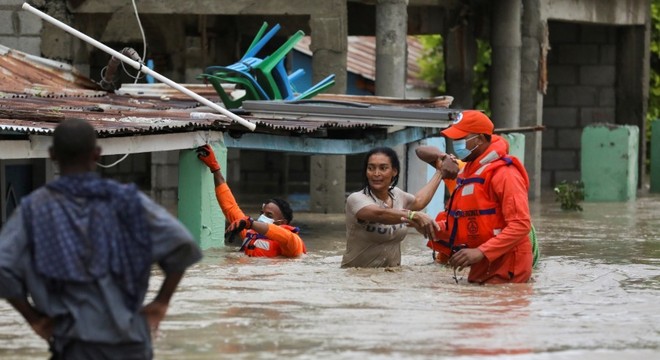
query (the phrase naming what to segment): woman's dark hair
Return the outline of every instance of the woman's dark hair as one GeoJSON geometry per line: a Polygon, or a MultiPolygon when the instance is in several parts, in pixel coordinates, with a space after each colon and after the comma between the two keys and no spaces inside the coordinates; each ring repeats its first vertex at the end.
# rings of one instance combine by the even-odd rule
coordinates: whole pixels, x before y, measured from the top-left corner
{"type": "Polygon", "coordinates": [[[290,224],[293,218],[293,210],[292,210],[290,205],[286,200],[279,198],[271,198],[265,202],[265,204],[272,203],[274,203],[279,208],[282,213],[282,214],[289,224],[290,224]]]}
{"type": "Polygon", "coordinates": [[[388,147],[378,147],[373,149],[366,153],[363,164],[363,168],[362,172],[364,188],[363,189],[364,194],[370,195],[371,193],[367,176],[366,174],[369,160],[370,157],[375,154],[383,154],[387,156],[390,160],[392,167],[397,170],[397,175],[393,177],[392,182],[390,185],[390,190],[396,186],[398,182],[400,171],[400,165],[398,157],[395,151],[388,147]]]}

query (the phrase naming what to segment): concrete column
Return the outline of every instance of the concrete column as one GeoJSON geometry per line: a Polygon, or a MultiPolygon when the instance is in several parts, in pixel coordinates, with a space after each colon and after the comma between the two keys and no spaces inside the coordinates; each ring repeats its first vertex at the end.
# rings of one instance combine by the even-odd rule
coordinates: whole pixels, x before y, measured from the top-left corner
{"type": "MultiPolygon", "coordinates": [[[[66,62],[72,62],[73,56],[74,43],[76,38],[52,24],[44,22],[41,34],[41,52],[44,57],[66,62]]],[[[61,21],[66,24],[73,25],[73,15],[68,11],[65,0],[45,1],[43,11],[54,18],[61,21]]]]}
{"type": "Polygon", "coordinates": [[[639,131],[636,126],[624,125],[596,124],[587,126],[583,131],[581,141],[581,175],[585,190],[585,200],[594,202],[601,201],[622,201],[635,200],[638,180],[638,159],[639,131]]]}
{"type": "Polygon", "coordinates": [[[445,77],[447,93],[454,97],[452,104],[452,108],[463,109],[474,108],[474,103],[472,91],[473,87],[474,73],[473,69],[476,62],[477,45],[475,36],[473,23],[466,17],[460,16],[461,10],[456,10],[457,13],[452,13],[447,21],[448,23],[448,28],[443,35],[444,40],[445,77]]]}
{"type": "Polygon", "coordinates": [[[493,10],[491,15],[492,29],[491,41],[492,49],[492,68],[490,89],[492,117],[496,127],[518,127],[520,122],[520,79],[521,65],[520,61],[521,47],[521,0],[499,0],[492,2],[493,10]]]}
{"type": "Polygon", "coordinates": [[[405,92],[407,65],[407,13],[408,0],[377,0],[376,5],[376,93],[377,96],[405,97],[405,92]]]}
{"type": "Polygon", "coordinates": [[[311,40],[310,49],[313,53],[312,60],[313,81],[316,83],[331,74],[335,74],[335,85],[326,92],[331,93],[344,94],[346,91],[346,77],[348,22],[348,18],[345,0],[326,0],[336,3],[334,7],[335,12],[324,14],[313,14],[310,20],[311,34],[311,40]]]}
{"type": "MultiPolygon", "coordinates": [[[[522,35],[520,101],[520,126],[530,126],[542,125],[543,113],[543,98],[546,93],[547,81],[547,57],[549,49],[549,40],[547,23],[541,19],[539,0],[523,0],[522,29],[522,35]]],[[[525,135],[525,147],[524,151],[525,165],[530,181],[529,199],[541,198],[541,176],[542,132],[532,132],[525,135]]]]}
{"type": "MultiPolygon", "coordinates": [[[[178,217],[193,235],[202,249],[215,248],[224,246],[224,238],[225,218],[216,200],[214,182],[209,170],[197,157],[195,151],[189,149],[179,151],[179,182],[178,217]]],[[[227,149],[223,142],[211,142],[210,144],[213,148],[217,159],[221,166],[223,174],[226,175],[227,149]]]]}
{"type": "MultiPolygon", "coordinates": [[[[631,26],[618,28],[616,51],[616,95],[615,120],[617,124],[627,124],[637,126],[640,130],[640,143],[638,156],[641,164],[645,164],[646,154],[646,130],[645,121],[647,110],[649,86],[650,32],[649,18],[644,26],[631,27],[631,26]]],[[[639,179],[644,179],[645,166],[639,166],[639,179]]]]}
{"type": "Polygon", "coordinates": [[[339,213],[344,212],[345,205],[346,171],[346,163],[345,156],[322,156],[312,155],[310,159],[310,211],[316,213],[339,213]]]}
{"type": "MultiPolygon", "coordinates": [[[[346,0],[326,0],[334,3],[332,7],[335,11],[331,13],[313,14],[310,19],[312,60],[313,74],[313,81],[316,83],[331,74],[335,74],[335,85],[326,92],[342,94],[346,93],[346,76],[348,21],[346,0]]],[[[320,156],[310,156],[310,211],[320,213],[340,213],[344,211],[345,197],[346,190],[345,185],[346,163],[345,156],[320,156]]]]}

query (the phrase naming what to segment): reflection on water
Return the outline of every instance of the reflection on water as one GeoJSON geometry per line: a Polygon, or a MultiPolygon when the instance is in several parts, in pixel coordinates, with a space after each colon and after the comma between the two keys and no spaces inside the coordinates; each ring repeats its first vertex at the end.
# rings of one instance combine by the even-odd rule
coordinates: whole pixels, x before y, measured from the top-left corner
{"type": "MultiPolygon", "coordinates": [[[[659,358],[660,352],[660,261],[660,197],[646,197],[629,204],[585,204],[583,213],[562,212],[556,203],[533,204],[533,214],[542,252],[542,260],[531,284],[484,287],[452,282],[452,271],[432,263],[431,255],[418,235],[411,236],[404,242],[402,267],[395,269],[340,269],[341,255],[345,245],[343,215],[296,215],[310,253],[296,260],[247,258],[229,249],[209,251],[202,263],[190,270],[174,300],[156,343],[156,359],[277,359],[281,358],[382,359],[401,358],[420,359],[450,357],[465,359],[503,358],[526,359],[582,359],[659,358]]],[[[44,345],[5,302],[0,307],[0,359],[45,359],[44,345]]],[[[158,274],[152,283],[154,291],[161,278],[158,274]]]]}

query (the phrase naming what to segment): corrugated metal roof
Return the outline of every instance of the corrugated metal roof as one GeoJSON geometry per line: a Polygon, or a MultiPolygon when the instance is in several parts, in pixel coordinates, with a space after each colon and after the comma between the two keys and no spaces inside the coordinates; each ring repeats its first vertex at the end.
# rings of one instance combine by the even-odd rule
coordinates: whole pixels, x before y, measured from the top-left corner
{"type": "MultiPolygon", "coordinates": [[[[376,60],[376,38],[373,36],[348,36],[347,63],[347,70],[370,80],[375,81],[376,60]]],[[[418,62],[423,53],[423,47],[417,38],[413,36],[407,36],[407,49],[408,53],[407,66],[407,84],[412,86],[421,87],[429,87],[429,84],[419,78],[420,70],[418,62]]],[[[310,56],[313,54],[310,49],[311,41],[311,36],[306,36],[296,44],[295,49],[310,56]]]]}
{"type": "MultiPolygon", "coordinates": [[[[195,115],[201,112],[212,113],[210,109],[202,106],[196,101],[161,84],[153,85],[144,84],[126,85],[124,90],[117,93],[102,92],[94,82],[76,73],[69,65],[29,55],[5,48],[0,48],[0,137],[50,133],[60,121],[69,118],[83,118],[92,123],[101,138],[131,135],[161,134],[202,130],[246,130],[221,114],[195,115]]],[[[382,128],[390,124],[348,118],[338,122],[336,117],[283,115],[267,116],[246,113],[238,115],[258,125],[255,132],[288,135],[307,134],[311,136],[322,136],[322,129],[333,129],[333,136],[341,137],[339,130],[382,128]]],[[[219,104],[219,99],[212,86],[201,85],[190,85],[191,90],[219,104]]],[[[397,99],[374,98],[378,103],[394,101],[397,99]]],[[[338,97],[338,101],[350,101],[350,97],[343,95],[338,97]]],[[[448,96],[441,100],[447,106],[452,102],[448,96]]],[[[324,95],[324,100],[332,99],[332,95],[324,95]]],[[[361,102],[369,101],[363,97],[358,97],[361,102]]]]}

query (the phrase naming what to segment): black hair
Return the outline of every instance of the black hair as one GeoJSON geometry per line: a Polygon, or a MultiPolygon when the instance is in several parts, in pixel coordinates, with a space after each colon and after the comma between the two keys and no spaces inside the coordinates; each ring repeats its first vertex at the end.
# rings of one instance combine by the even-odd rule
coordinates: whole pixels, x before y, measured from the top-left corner
{"type": "Polygon", "coordinates": [[[292,210],[290,205],[286,200],[279,198],[271,198],[265,202],[265,204],[272,203],[274,203],[279,208],[282,213],[282,214],[289,224],[290,224],[293,218],[293,210],[292,210]]]}
{"type": "Polygon", "coordinates": [[[387,156],[390,160],[392,167],[397,170],[397,175],[393,177],[392,182],[390,185],[389,190],[390,196],[392,196],[391,190],[397,185],[399,177],[400,171],[400,165],[398,157],[395,151],[388,147],[379,147],[372,149],[366,153],[363,164],[362,177],[363,175],[363,193],[371,196],[371,191],[369,187],[368,179],[366,174],[369,160],[370,157],[375,154],[383,154],[387,156]]]}
{"type": "Polygon", "coordinates": [[[53,134],[53,142],[52,149],[59,163],[69,163],[81,160],[81,158],[93,152],[96,147],[96,133],[94,129],[86,120],[73,118],[65,120],[56,127],[53,134]]]}
{"type": "Polygon", "coordinates": [[[491,142],[492,135],[490,134],[483,134],[487,142],[491,142]]]}

